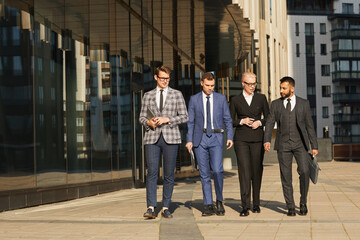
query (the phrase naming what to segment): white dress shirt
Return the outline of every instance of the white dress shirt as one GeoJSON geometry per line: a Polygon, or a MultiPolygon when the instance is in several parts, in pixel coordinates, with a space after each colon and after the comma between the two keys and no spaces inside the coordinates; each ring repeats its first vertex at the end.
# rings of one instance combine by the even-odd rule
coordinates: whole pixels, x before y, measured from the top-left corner
{"type": "MultiPolygon", "coordinates": [[[[160,93],[161,93],[160,91],[161,89],[157,87],[156,90],[156,103],[159,110],[160,108],[160,93]]],[[[168,90],[168,87],[167,87],[163,89],[163,107],[164,107],[167,94],[168,90]]]]}
{"type": "MultiPolygon", "coordinates": [[[[296,104],[296,100],[295,93],[290,99],[291,108],[291,112],[293,110],[296,104]]],[[[287,101],[288,103],[287,99],[289,98],[285,98],[283,101],[283,104],[286,109],[287,101]]]]}
{"type": "MultiPolygon", "coordinates": [[[[204,128],[207,128],[207,112],[206,108],[207,100],[207,96],[203,91],[202,93],[203,102],[204,114],[204,128]]],[[[211,120],[211,124],[212,124],[211,128],[214,129],[213,118],[213,93],[212,93],[208,96],[210,96],[210,100],[209,98],[210,104],[211,120]]]]}
{"type": "Polygon", "coordinates": [[[250,106],[254,95],[254,91],[251,95],[246,94],[245,91],[243,91],[243,95],[245,99],[249,106],[250,106]]]}

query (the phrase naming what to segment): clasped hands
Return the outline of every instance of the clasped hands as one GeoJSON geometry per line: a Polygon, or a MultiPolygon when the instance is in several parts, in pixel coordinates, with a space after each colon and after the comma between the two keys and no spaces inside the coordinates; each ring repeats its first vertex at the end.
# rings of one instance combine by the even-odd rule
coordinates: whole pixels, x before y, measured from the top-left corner
{"type": "Polygon", "coordinates": [[[257,129],[260,125],[260,121],[256,120],[255,122],[255,119],[249,117],[245,117],[247,118],[243,118],[241,121],[242,126],[243,125],[247,125],[247,126],[252,128],[253,129],[257,129]]]}
{"type": "Polygon", "coordinates": [[[157,127],[162,125],[163,124],[168,123],[170,122],[170,118],[166,117],[154,117],[147,121],[147,125],[153,128],[154,130],[157,127]]]}

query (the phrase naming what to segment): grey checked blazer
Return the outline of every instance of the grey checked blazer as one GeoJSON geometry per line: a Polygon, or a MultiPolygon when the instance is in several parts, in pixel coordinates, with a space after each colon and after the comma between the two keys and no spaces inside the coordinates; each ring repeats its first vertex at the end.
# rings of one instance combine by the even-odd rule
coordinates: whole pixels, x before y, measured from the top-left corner
{"type": "Polygon", "coordinates": [[[157,106],[156,101],[156,88],[152,90],[145,93],[143,98],[139,121],[143,125],[145,129],[144,144],[153,144],[157,142],[161,134],[161,132],[167,144],[181,144],[181,137],[178,125],[184,123],[188,122],[188,115],[186,105],[182,93],[179,91],[168,87],[168,90],[163,109],[162,114],[157,106]],[[156,117],[170,117],[170,123],[157,127],[153,130],[146,124],[149,119],[147,117],[147,109],[150,108],[156,117]]]}

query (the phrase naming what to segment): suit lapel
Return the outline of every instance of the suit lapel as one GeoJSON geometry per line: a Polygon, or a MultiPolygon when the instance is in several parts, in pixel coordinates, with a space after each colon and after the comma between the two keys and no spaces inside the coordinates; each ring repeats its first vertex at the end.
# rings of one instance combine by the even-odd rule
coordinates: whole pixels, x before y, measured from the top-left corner
{"type": "Polygon", "coordinates": [[[168,102],[170,102],[173,95],[173,89],[169,87],[168,86],[168,90],[165,101],[163,108],[163,112],[164,110],[168,104],[168,102]]]}
{"type": "Polygon", "coordinates": [[[151,94],[150,104],[152,107],[152,109],[154,109],[158,112],[156,113],[160,113],[160,111],[157,105],[156,100],[156,88],[152,90],[153,92],[151,94]]]}

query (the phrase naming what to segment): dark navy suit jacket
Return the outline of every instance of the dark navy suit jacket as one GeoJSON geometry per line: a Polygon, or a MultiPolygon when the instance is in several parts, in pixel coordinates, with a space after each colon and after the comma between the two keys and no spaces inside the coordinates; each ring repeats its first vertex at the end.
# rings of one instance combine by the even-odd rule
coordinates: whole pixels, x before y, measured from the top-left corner
{"type": "MultiPolygon", "coordinates": [[[[188,130],[187,135],[187,142],[192,142],[194,147],[198,147],[201,141],[203,133],[204,125],[204,108],[202,95],[202,91],[192,96],[191,96],[189,104],[188,111],[189,120],[187,123],[188,130]]],[[[233,130],[232,121],[228,104],[225,96],[219,93],[213,92],[213,125],[214,129],[223,129],[223,126],[225,126],[225,130],[227,134],[227,140],[233,140],[233,130]]],[[[223,137],[224,133],[215,133],[221,145],[223,146],[223,137]]]]}

